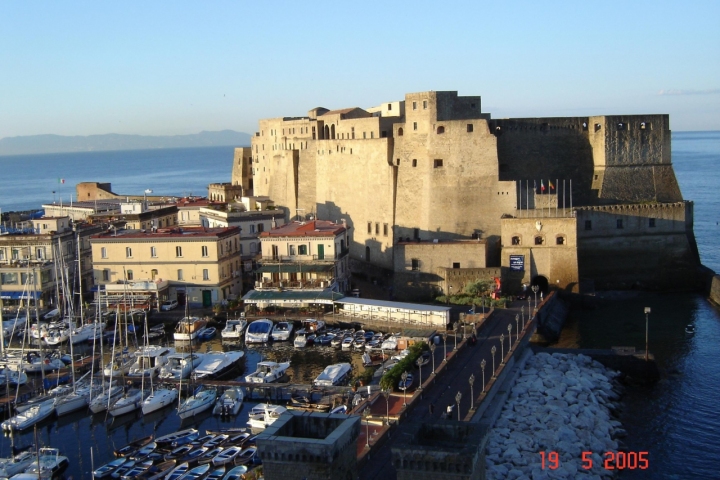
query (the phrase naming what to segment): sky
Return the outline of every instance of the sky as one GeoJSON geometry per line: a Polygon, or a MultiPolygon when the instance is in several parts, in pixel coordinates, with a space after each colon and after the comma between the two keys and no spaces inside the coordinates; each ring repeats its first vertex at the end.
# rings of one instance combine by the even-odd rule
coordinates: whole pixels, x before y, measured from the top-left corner
{"type": "Polygon", "coordinates": [[[482,110],[494,117],[575,116],[613,114],[669,114],[673,131],[720,130],[720,1],[633,1],[571,2],[389,1],[337,2],[323,1],[228,1],[20,2],[0,0],[0,138],[38,134],[83,135],[114,133],[153,135],[175,135],[227,129],[251,133],[257,130],[258,119],[285,116],[300,116],[318,105],[328,108],[369,107],[404,98],[405,93],[432,90],[452,90],[482,97],[482,110]]]}

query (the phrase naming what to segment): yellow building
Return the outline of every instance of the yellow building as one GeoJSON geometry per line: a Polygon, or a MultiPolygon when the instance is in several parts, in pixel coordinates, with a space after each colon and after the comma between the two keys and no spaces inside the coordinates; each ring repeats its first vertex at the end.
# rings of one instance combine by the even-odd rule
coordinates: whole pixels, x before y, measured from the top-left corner
{"type": "Polygon", "coordinates": [[[239,228],[217,228],[190,227],[152,230],[118,230],[96,235],[91,238],[94,273],[96,284],[105,285],[119,282],[158,281],[170,281],[166,296],[184,305],[186,301],[193,307],[208,307],[220,301],[235,299],[242,289],[242,281],[239,272],[241,267],[239,251],[240,233],[239,228]]]}

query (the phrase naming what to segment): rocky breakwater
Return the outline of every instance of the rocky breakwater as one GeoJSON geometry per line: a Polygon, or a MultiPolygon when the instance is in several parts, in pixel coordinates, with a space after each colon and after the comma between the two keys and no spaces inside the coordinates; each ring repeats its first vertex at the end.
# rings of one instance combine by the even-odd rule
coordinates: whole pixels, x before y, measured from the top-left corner
{"type": "Polygon", "coordinates": [[[618,437],[624,435],[621,425],[613,416],[618,407],[620,388],[616,380],[619,374],[584,355],[538,353],[529,359],[512,389],[507,402],[490,433],[486,454],[487,479],[542,479],[613,478],[613,471],[604,469],[605,451],[618,452],[618,437]],[[583,462],[583,452],[592,452],[584,456],[592,461],[592,468],[586,469],[588,461],[583,462]],[[550,456],[550,452],[557,452],[557,456],[550,456]]]}

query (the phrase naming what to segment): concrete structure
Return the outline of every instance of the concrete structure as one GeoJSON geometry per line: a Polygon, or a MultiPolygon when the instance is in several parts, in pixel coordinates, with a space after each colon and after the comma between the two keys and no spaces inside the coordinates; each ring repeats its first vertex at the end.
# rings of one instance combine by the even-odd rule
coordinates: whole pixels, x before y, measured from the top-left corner
{"type": "Polygon", "coordinates": [[[263,255],[260,262],[262,266],[255,272],[259,275],[255,285],[255,289],[278,288],[314,290],[328,290],[343,292],[349,289],[349,279],[348,248],[349,238],[346,225],[320,220],[306,222],[292,222],[260,234],[263,255]]]}
{"type": "Polygon", "coordinates": [[[81,222],[92,221],[92,215],[116,215],[120,213],[120,204],[123,200],[117,199],[75,202],[68,204],[43,204],[42,207],[46,217],[61,217],[66,216],[75,221],[83,221],[81,222]]]}
{"type": "Polygon", "coordinates": [[[403,437],[392,446],[392,463],[397,472],[397,480],[418,480],[455,479],[480,480],[485,478],[484,446],[486,442],[487,426],[474,423],[468,423],[449,420],[441,422],[415,422],[403,428],[403,437]]]}
{"type": "Polygon", "coordinates": [[[277,420],[256,437],[256,442],[259,455],[263,462],[264,478],[268,480],[352,480],[356,478],[357,464],[357,441],[360,429],[360,416],[301,412],[286,412],[277,420]]]}
{"type": "Polygon", "coordinates": [[[239,147],[234,150],[233,168],[232,169],[231,181],[232,185],[236,185],[242,187],[243,195],[253,195],[252,152],[250,147],[239,147]]]}
{"type": "Polygon", "coordinates": [[[201,214],[201,210],[204,208],[221,208],[224,204],[221,202],[215,202],[203,197],[183,197],[177,201],[176,205],[178,210],[177,216],[178,220],[177,224],[182,227],[185,226],[199,226],[203,225],[201,214]]]}
{"type": "MultiPolygon", "coordinates": [[[[287,117],[261,120],[252,142],[252,171],[255,195],[266,195],[298,215],[334,221],[345,220],[352,233],[349,246],[353,271],[384,269],[395,274],[392,285],[398,298],[415,298],[450,287],[435,267],[407,277],[407,262],[414,258],[429,266],[455,254],[440,254],[437,249],[452,249],[447,240],[480,239],[485,244],[485,267],[500,267],[503,263],[498,249],[503,231],[502,218],[525,218],[558,209],[576,207],[651,205],[660,209],[683,201],[671,164],[669,119],[667,115],[594,116],[566,118],[494,119],[481,111],[480,96],[458,96],[456,92],[427,92],[407,94],[404,101],[386,103],[366,110],[356,107],[337,110],[316,107],[303,117],[287,117]],[[400,244],[407,241],[438,242],[439,248],[409,253],[400,244]]],[[[578,249],[577,271],[556,271],[557,262],[535,258],[537,268],[526,275],[552,279],[556,288],[575,289],[579,278],[596,279],[598,285],[623,288],[634,283],[651,288],[665,288],[679,271],[686,278],[697,268],[690,207],[686,216],[686,240],[672,252],[676,261],[672,273],[638,268],[635,262],[613,261],[620,281],[616,283],[606,275],[603,262],[585,262],[585,251],[592,250],[597,257],[613,255],[617,248],[596,249],[597,243],[579,235],[576,247],[551,245],[546,241],[542,257],[561,257],[574,248],[578,249]]],[[[645,241],[646,254],[659,258],[666,253],[669,237],[661,242],[645,241]]]]}
{"type": "Polygon", "coordinates": [[[358,320],[363,322],[392,325],[393,332],[398,328],[408,327],[438,329],[445,330],[450,323],[450,307],[446,307],[398,302],[393,302],[378,300],[346,297],[335,301],[337,314],[341,316],[353,317],[353,321],[358,320]]]}
{"type": "Polygon", "coordinates": [[[169,298],[177,298],[182,305],[187,300],[192,307],[207,307],[222,300],[234,299],[242,291],[242,283],[239,273],[240,268],[239,245],[239,228],[225,228],[209,229],[200,227],[148,230],[112,230],[91,237],[95,282],[99,285],[121,282],[167,280],[171,282],[168,292],[169,298]]]}
{"type": "Polygon", "coordinates": [[[208,198],[213,201],[220,202],[231,202],[243,196],[245,193],[242,185],[227,182],[225,183],[213,183],[208,185],[208,198]]]}

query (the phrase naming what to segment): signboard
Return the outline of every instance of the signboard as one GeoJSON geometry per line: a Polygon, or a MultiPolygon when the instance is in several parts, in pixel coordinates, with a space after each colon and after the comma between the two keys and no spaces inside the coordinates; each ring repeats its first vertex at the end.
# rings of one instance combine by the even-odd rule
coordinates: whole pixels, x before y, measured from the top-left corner
{"type": "Polygon", "coordinates": [[[511,271],[524,271],[524,255],[510,255],[510,265],[509,267],[511,271]]]}

